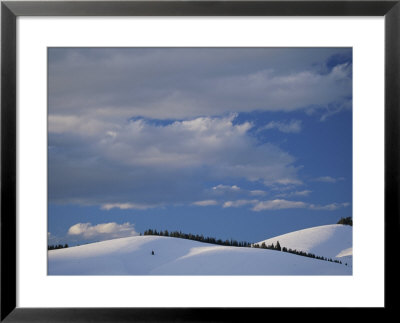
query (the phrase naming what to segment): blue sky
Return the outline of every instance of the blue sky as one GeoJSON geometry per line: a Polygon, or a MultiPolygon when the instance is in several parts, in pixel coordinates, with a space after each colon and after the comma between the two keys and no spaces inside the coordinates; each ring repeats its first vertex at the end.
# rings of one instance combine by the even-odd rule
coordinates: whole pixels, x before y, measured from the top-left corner
{"type": "Polygon", "coordinates": [[[49,93],[48,102],[48,228],[49,244],[66,243],[72,245],[139,234],[148,229],[189,232],[224,239],[233,239],[255,242],[277,235],[313,226],[336,223],[340,218],[352,216],[352,48],[48,48],[49,93]]]}

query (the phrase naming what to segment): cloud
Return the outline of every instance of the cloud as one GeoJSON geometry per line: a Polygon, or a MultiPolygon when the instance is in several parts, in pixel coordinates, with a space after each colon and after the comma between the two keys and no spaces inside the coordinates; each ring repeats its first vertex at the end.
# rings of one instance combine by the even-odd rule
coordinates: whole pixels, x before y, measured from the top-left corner
{"type": "Polygon", "coordinates": [[[336,210],[340,208],[347,207],[351,204],[349,203],[331,203],[333,204],[323,205],[325,206],[313,205],[314,204],[309,205],[309,208],[315,210],[325,210],[332,211],[336,210]]]}
{"type": "Polygon", "coordinates": [[[296,191],[290,194],[292,196],[307,196],[313,191],[309,190],[304,190],[302,191],[296,191]]]}
{"type": "Polygon", "coordinates": [[[197,201],[192,203],[193,205],[200,206],[210,206],[217,205],[218,203],[217,201],[213,200],[205,200],[201,201],[197,201]]]}
{"type": "MultiPolygon", "coordinates": [[[[54,202],[84,201],[88,205],[101,205],[104,210],[114,208],[131,209],[143,209],[159,205],[206,200],[210,198],[204,190],[205,183],[214,182],[232,182],[240,180],[268,185],[285,185],[302,183],[297,176],[297,168],[293,165],[295,158],[275,145],[268,143],[260,144],[248,131],[253,125],[248,122],[237,123],[235,113],[221,117],[202,117],[186,120],[166,122],[137,118],[113,127],[111,136],[108,129],[99,128],[96,136],[89,136],[76,132],[74,128],[65,128],[66,133],[50,135],[49,140],[53,149],[49,150],[49,199],[54,202]]],[[[224,185],[220,184],[213,191],[239,192],[241,188],[237,185],[224,185]]]]}
{"type": "Polygon", "coordinates": [[[219,185],[213,187],[212,189],[217,192],[227,192],[225,191],[232,192],[236,192],[240,191],[240,188],[236,185],[231,185],[233,186],[219,184],[219,185]]]}
{"type": "Polygon", "coordinates": [[[280,199],[274,199],[276,200],[263,201],[256,204],[252,209],[253,211],[272,210],[284,209],[299,208],[303,208],[307,207],[307,204],[303,202],[299,201],[291,201],[280,199]]]}
{"type": "Polygon", "coordinates": [[[307,196],[313,191],[309,190],[303,190],[301,191],[297,191],[286,193],[277,194],[276,196],[279,197],[285,197],[302,196],[307,196]]]}
{"type": "Polygon", "coordinates": [[[344,110],[351,110],[352,106],[352,101],[350,100],[343,100],[345,101],[337,102],[333,103],[326,106],[325,108],[321,110],[322,114],[319,121],[323,122],[325,121],[332,116],[339,113],[344,110]]]}
{"type": "Polygon", "coordinates": [[[94,225],[90,223],[78,223],[70,227],[68,231],[68,235],[86,239],[100,239],[104,240],[109,239],[119,238],[139,235],[135,230],[134,225],[127,222],[122,224],[118,224],[114,222],[105,223],[94,225]]]}
{"type": "Polygon", "coordinates": [[[272,210],[287,209],[306,208],[312,210],[318,210],[333,211],[344,207],[348,207],[351,203],[334,203],[326,205],[319,205],[311,204],[300,201],[292,201],[281,199],[274,199],[276,200],[262,201],[256,204],[252,209],[253,211],[272,210]]]}
{"type": "Polygon", "coordinates": [[[114,208],[118,208],[123,210],[130,209],[134,209],[143,210],[156,207],[158,206],[154,205],[149,205],[130,203],[109,203],[107,204],[103,204],[101,207],[101,209],[106,210],[110,210],[114,208]]]}
{"type": "Polygon", "coordinates": [[[75,134],[79,134],[87,136],[96,136],[100,133],[105,133],[110,136],[113,136],[114,132],[110,130],[117,126],[112,123],[105,120],[88,116],[84,117],[77,115],[58,115],[50,114],[48,117],[48,129],[49,133],[60,134],[73,131],[75,134]]]}
{"type": "Polygon", "coordinates": [[[262,196],[268,194],[266,191],[260,190],[251,190],[250,193],[250,195],[258,196],[262,196]]]}
{"type": "MultiPolygon", "coordinates": [[[[61,116],[78,117],[88,123],[89,129],[96,128],[99,121],[124,120],[133,116],[141,116],[158,119],[182,119],[193,118],[203,115],[220,115],[230,112],[247,112],[256,110],[271,111],[293,111],[312,106],[316,109],[322,109],[328,113],[339,110],[338,106],[351,105],[352,87],[351,49],[329,48],[322,49],[300,48],[157,48],[126,48],[122,49],[108,48],[50,48],[49,53],[49,107],[50,117],[61,116]],[[319,70],[318,65],[323,65],[331,56],[340,53],[347,53],[351,61],[342,62],[323,72],[319,70]]],[[[52,124],[56,120],[50,119],[49,129],[58,129],[52,124]]],[[[85,128],[80,126],[78,131],[85,128]]]]}
{"type": "Polygon", "coordinates": [[[330,183],[336,183],[336,182],[345,180],[345,178],[344,177],[334,178],[330,176],[321,176],[323,177],[319,177],[315,179],[314,180],[314,181],[330,183]]]}
{"type": "MultiPolygon", "coordinates": [[[[270,183],[270,184],[274,184],[287,185],[299,185],[303,184],[301,180],[292,178],[279,178],[281,179],[277,179],[274,183],[270,183]]],[[[268,185],[267,182],[266,185],[268,185]]]]}
{"type": "Polygon", "coordinates": [[[258,203],[258,200],[238,200],[234,201],[227,201],[223,203],[223,208],[234,207],[240,207],[245,205],[254,204],[258,203]]]}
{"type": "Polygon", "coordinates": [[[290,123],[285,123],[273,121],[270,122],[266,125],[260,128],[259,127],[259,131],[263,130],[276,129],[284,133],[298,133],[302,130],[301,124],[302,124],[301,120],[291,120],[290,123]]]}
{"type": "MultiPolygon", "coordinates": [[[[81,204],[102,206],[104,210],[115,208],[126,209],[143,209],[153,206],[179,203],[190,204],[194,201],[204,201],[214,198],[205,188],[212,183],[239,183],[243,194],[247,184],[287,187],[301,184],[295,158],[285,150],[271,143],[258,141],[253,132],[254,124],[238,120],[237,113],[257,111],[304,111],[311,106],[320,113],[334,110],[346,105],[351,106],[352,86],[351,48],[92,48],[49,48],[49,106],[48,110],[49,148],[49,202],[70,203],[77,201],[81,204]],[[321,67],[334,55],[342,55],[346,60],[335,61],[322,71],[321,67]]],[[[289,132],[301,131],[301,123],[298,119],[287,122],[271,122],[267,127],[289,132]]],[[[236,192],[234,185],[225,192],[236,192]]]]}

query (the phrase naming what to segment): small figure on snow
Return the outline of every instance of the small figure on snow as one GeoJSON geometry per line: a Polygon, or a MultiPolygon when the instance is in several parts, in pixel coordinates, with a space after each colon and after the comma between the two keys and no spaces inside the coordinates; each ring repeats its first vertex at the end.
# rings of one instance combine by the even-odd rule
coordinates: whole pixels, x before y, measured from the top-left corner
{"type": "Polygon", "coordinates": [[[154,255],[155,254],[153,249],[152,251],[152,255],[154,255]]]}

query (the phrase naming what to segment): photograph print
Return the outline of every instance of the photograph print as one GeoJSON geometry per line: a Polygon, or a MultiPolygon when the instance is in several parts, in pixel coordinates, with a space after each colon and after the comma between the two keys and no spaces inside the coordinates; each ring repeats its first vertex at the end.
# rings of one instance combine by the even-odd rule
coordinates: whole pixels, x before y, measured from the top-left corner
{"type": "Polygon", "coordinates": [[[48,47],[48,193],[47,268],[50,275],[352,275],[353,218],[352,213],[352,48],[346,47],[270,47],[48,47]]]}

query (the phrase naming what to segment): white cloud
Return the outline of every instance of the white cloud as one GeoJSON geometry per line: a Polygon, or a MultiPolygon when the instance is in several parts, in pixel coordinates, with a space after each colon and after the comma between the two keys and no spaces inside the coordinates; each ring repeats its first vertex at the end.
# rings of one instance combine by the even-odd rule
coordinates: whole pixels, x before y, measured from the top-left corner
{"type": "Polygon", "coordinates": [[[297,208],[306,208],[307,204],[303,202],[299,201],[290,201],[282,199],[274,199],[276,200],[263,201],[259,202],[255,206],[251,209],[255,211],[270,210],[286,209],[297,208]]]}
{"type": "Polygon", "coordinates": [[[331,203],[333,204],[323,205],[324,206],[316,205],[312,205],[314,204],[309,205],[309,208],[315,210],[325,210],[332,211],[336,210],[340,208],[347,207],[351,204],[349,203],[331,203]]]}
{"type": "Polygon", "coordinates": [[[210,206],[217,205],[218,203],[217,201],[213,200],[205,200],[201,201],[197,201],[192,203],[193,205],[200,206],[210,206]]]}
{"type": "Polygon", "coordinates": [[[343,177],[336,178],[329,176],[321,176],[323,177],[319,177],[314,180],[320,182],[332,183],[336,183],[336,182],[345,180],[345,178],[343,177]]]}
{"type": "Polygon", "coordinates": [[[297,191],[286,193],[277,194],[276,196],[279,197],[284,197],[301,196],[307,196],[313,191],[309,190],[303,190],[301,191],[297,191]]]}
{"type": "Polygon", "coordinates": [[[343,110],[351,110],[352,106],[352,102],[351,100],[347,100],[345,101],[339,102],[335,104],[331,104],[326,106],[324,110],[322,110],[322,116],[320,117],[320,121],[323,122],[325,121],[332,116],[342,111],[343,110]]]}
{"type": "Polygon", "coordinates": [[[302,190],[304,191],[299,191],[293,192],[293,196],[307,196],[313,191],[309,190],[302,190]]]}
{"type": "MultiPolygon", "coordinates": [[[[277,179],[274,183],[284,185],[299,185],[303,184],[301,180],[296,179],[292,178],[279,178],[281,179],[277,179]]],[[[272,182],[271,184],[273,184],[272,182]]]]}
{"type": "Polygon", "coordinates": [[[149,205],[130,203],[106,203],[108,204],[103,204],[101,207],[101,209],[106,210],[110,210],[114,208],[118,208],[123,210],[130,209],[136,209],[143,210],[151,208],[157,207],[157,205],[149,205]]]}
{"type": "Polygon", "coordinates": [[[51,113],[48,117],[48,130],[50,134],[54,133],[55,134],[72,133],[76,135],[86,136],[90,137],[93,136],[98,136],[99,134],[103,134],[109,136],[114,137],[117,133],[112,129],[119,128],[118,125],[112,122],[95,117],[90,114],[86,115],[51,115],[51,113]]]}
{"type": "Polygon", "coordinates": [[[233,186],[219,184],[219,185],[213,187],[212,189],[215,191],[227,191],[236,192],[240,191],[240,188],[236,185],[231,185],[233,186]]]}
{"type": "MultiPolygon", "coordinates": [[[[101,153],[110,159],[124,164],[138,166],[142,165],[149,166],[160,166],[168,168],[195,167],[206,164],[214,164],[222,159],[221,153],[228,153],[232,155],[237,150],[245,149],[245,144],[253,145],[245,133],[252,127],[248,122],[234,125],[233,121],[237,116],[233,114],[227,117],[221,118],[202,117],[194,119],[174,122],[163,126],[155,125],[144,119],[133,120],[115,132],[115,136],[111,138],[103,138],[98,144],[101,153]]],[[[229,155],[224,161],[229,163],[229,155]]]]}
{"type": "Polygon", "coordinates": [[[302,128],[301,124],[302,124],[301,120],[291,120],[290,123],[286,123],[273,121],[270,122],[266,125],[260,128],[259,131],[263,130],[276,129],[284,133],[298,133],[300,132],[302,128]]]}
{"type": "Polygon", "coordinates": [[[292,201],[281,199],[274,199],[276,200],[262,201],[256,204],[252,209],[253,211],[272,210],[284,209],[301,208],[306,208],[312,210],[320,210],[333,211],[350,205],[350,203],[334,203],[326,205],[319,205],[311,204],[300,201],[292,201]]]}
{"type": "Polygon", "coordinates": [[[245,205],[254,204],[258,203],[258,200],[238,200],[234,201],[227,201],[223,203],[223,208],[234,207],[240,207],[245,205]]]}
{"type": "MultiPolygon", "coordinates": [[[[62,136],[54,136],[52,145],[56,147],[67,147],[63,149],[52,149],[49,153],[49,173],[50,197],[54,202],[55,195],[59,202],[82,200],[89,204],[100,204],[105,209],[117,208],[128,209],[143,209],[159,205],[206,200],[210,198],[203,188],[205,182],[234,182],[240,180],[261,183],[268,186],[278,184],[283,186],[302,183],[297,177],[298,168],[292,165],[296,160],[288,153],[273,144],[267,143],[260,144],[255,137],[247,133],[252,126],[249,122],[235,123],[236,115],[232,114],[224,117],[201,117],[189,120],[169,122],[160,124],[152,120],[137,118],[108,130],[100,129],[98,136],[86,136],[78,134],[71,129],[62,136]]],[[[237,185],[227,185],[219,184],[213,191],[239,192],[241,188],[237,185]]]]}
{"type": "Polygon", "coordinates": [[[94,238],[109,239],[118,238],[139,235],[135,230],[134,225],[127,222],[122,224],[118,224],[114,222],[105,223],[94,225],[90,223],[78,223],[70,227],[68,231],[68,235],[82,238],[87,239],[96,239],[94,238]]]}

